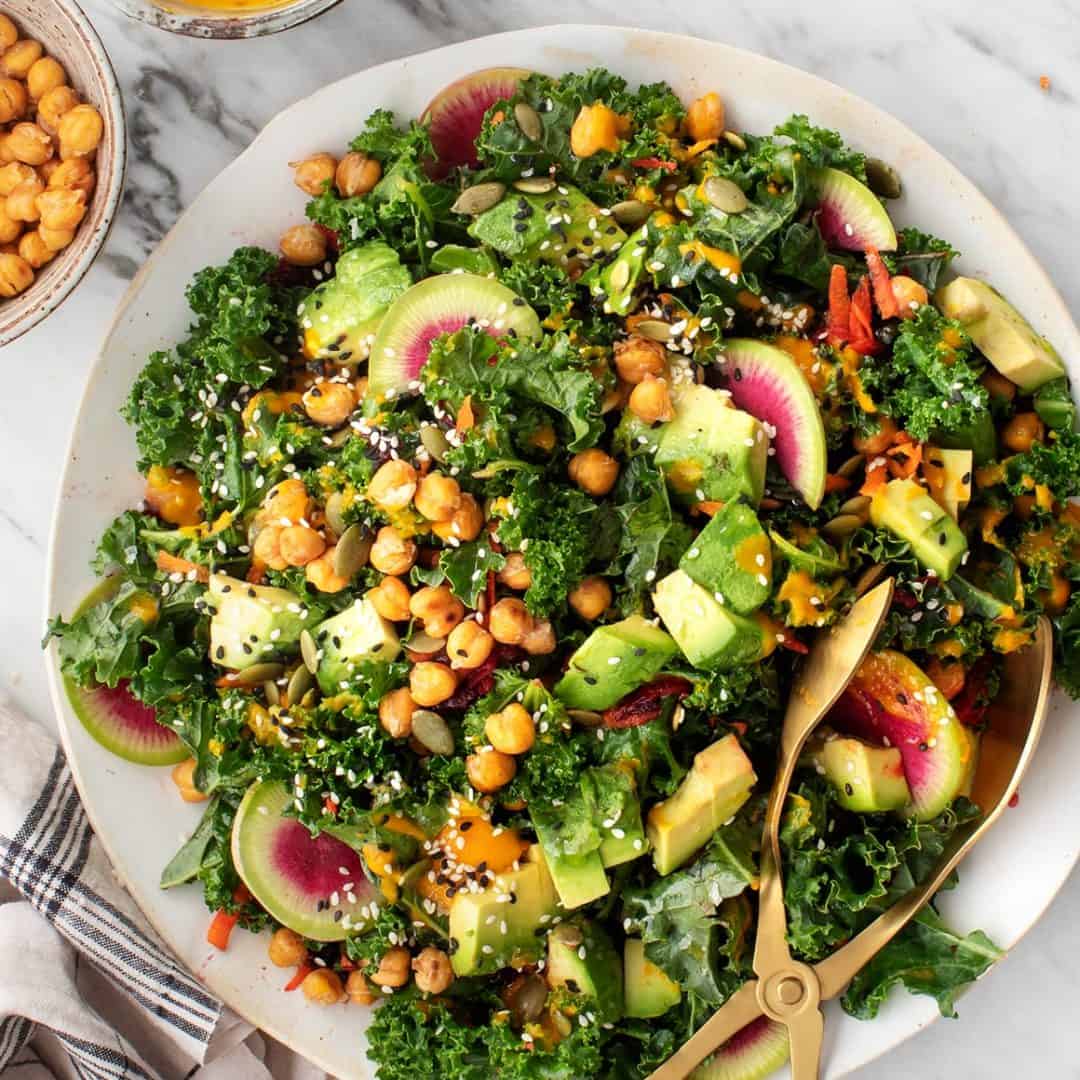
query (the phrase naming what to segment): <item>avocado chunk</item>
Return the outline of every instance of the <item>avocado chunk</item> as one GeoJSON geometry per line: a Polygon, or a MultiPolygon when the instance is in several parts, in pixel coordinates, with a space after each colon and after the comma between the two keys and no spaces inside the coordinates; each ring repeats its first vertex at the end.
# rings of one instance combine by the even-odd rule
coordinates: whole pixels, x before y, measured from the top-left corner
{"type": "Polygon", "coordinates": [[[563,988],[570,993],[591,999],[598,1023],[613,1023],[622,1017],[624,1012],[624,989],[622,960],[615,949],[610,938],[602,928],[589,920],[577,919],[557,925],[548,935],[546,976],[549,987],[553,990],[563,988]]]}
{"type": "Polygon", "coordinates": [[[622,621],[596,628],[571,657],[566,673],[554,687],[554,695],[570,708],[601,711],[612,706],[627,694],[653,678],[677,651],[676,645],[670,636],[639,615],[633,615],[622,621]]]}
{"type": "Polygon", "coordinates": [[[709,670],[723,670],[759,661],[766,653],[764,630],[756,620],[734,613],[716,599],[715,595],[696,583],[683,570],[676,570],[658,583],[653,594],[654,607],[684,655],[694,667],[709,670]]]}
{"type": "Polygon", "coordinates": [[[729,502],[717,511],[680,560],[679,567],[692,579],[715,596],[717,601],[738,614],[747,614],[759,608],[769,596],[772,582],[772,562],[770,542],[753,509],[741,502],[729,502]]]}
{"type": "Polygon", "coordinates": [[[819,772],[823,773],[835,789],[838,801],[845,809],[858,813],[872,813],[902,810],[910,803],[911,795],[905,776],[901,752],[898,748],[873,746],[857,738],[841,737],[829,731],[810,753],[819,772]]]}
{"type": "Polygon", "coordinates": [[[958,277],[939,290],[935,299],[939,308],[946,317],[954,319],[962,325],[976,346],[1002,375],[1014,382],[1025,392],[1030,393],[1046,383],[1066,374],[1065,366],[1055,349],[1046,339],[1037,334],[1030,324],[1002,294],[986,283],[967,277],[958,277]]]}
{"type": "Polygon", "coordinates": [[[482,892],[459,891],[454,897],[450,905],[449,924],[452,969],[457,976],[488,974],[508,966],[523,966],[537,962],[543,955],[543,934],[537,932],[550,923],[556,912],[555,890],[538,846],[533,845],[519,870],[496,875],[490,886],[482,892]]]}
{"type": "Polygon", "coordinates": [[[306,627],[311,615],[310,609],[292,592],[272,586],[257,586],[221,573],[210,575],[209,594],[212,600],[213,612],[210,624],[210,659],[219,666],[239,671],[252,665],[291,656],[296,653],[301,633],[306,627]]]}
{"type": "MultiPolygon", "coordinates": [[[[598,849],[581,854],[555,854],[545,849],[543,857],[561,905],[567,910],[572,910],[601,898],[611,891],[602,858],[598,849]]],[[[537,831],[543,848],[544,835],[538,827],[537,831]]]]}
{"type": "Polygon", "coordinates": [[[391,662],[399,655],[401,647],[393,624],[381,616],[367,597],[356,599],[353,605],[318,625],[313,632],[320,656],[317,677],[322,693],[332,695],[347,686],[358,665],[363,662],[391,662]]]}
{"type": "Polygon", "coordinates": [[[640,939],[628,937],[624,946],[624,963],[625,1015],[634,1018],[652,1018],[662,1015],[681,1001],[681,988],[645,956],[644,942],[640,939]]]}
{"type": "Polygon", "coordinates": [[[943,580],[951,578],[968,549],[965,536],[945,510],[913,479],[893,479],[873,496],[869,512],[874,526],[883,527],[909,543],[917,560],[943,580]]]}
{"type": "Polygon", "coordinates": [[[763,496],[769,443],[764,427],[755,417],[734,407],[728,393],[701,385],[692,384],[682,387],[674,402],[676,417],[662,428],[655,460],[675,494],[687,504],[705,501],[728,502],[742,497],[755,508],[763,496]]]}
{"type": "Polygon", "coordinates": [[[659,875],[667,875],[689,860],[710,838],[717,829],[731,819],[747,800],[757,778],[750,760],[741,748],[735,735],[728,735],[710,745],[695,757],[692,768],[674,794],[666,800],[653,806],[647,817],[647,833],[654,850],[654,863],[659,875]]]}
{"type": "Polygon", "coordinates": [[[938,429],[931,433],[931,442],[935,445],[948,449],[966,449],[972,451],[975,465],[982,465],[993,461],[997,455],[997,433],[992,416],[988,410],[977,414],[971,423],[950,430],[938,429]]]}
{"type": "Polygon", "coordinates": [[[368,356],[376,330],[393,301],[410,287],[412,280],[408,269],[402,266],[397,252],[382,242],[372,242],[344,252],[337,261],[334,277],[316,288],[300,305],[299,318],[304,331],[304,353],[311,358],[332,360],[340,363],[355,362],[368,356]]]}
{"type": "Polygon", "coordinates": [[[613,261],[601,267],[595,265],[582,277],[581,282],[589,288],[591,295],[597,299],[603,298],[603,312],[624,315],[631,310],[634,298],[634,292],[641,279],[648,250],[646,228],[642,226],[626,240],[613,261]]]}
{"type": "Polygon", "coordinates": [[[1016,613],[1014,606],[1005,603],[990,593],[972,584],[959,575],[954,575],[949,586],[966,611],[981,619],[1008,621],[1015,619],[1016,613]]]}
{"type": "Polygon", "coordinates": [[[923,466],[931,496],[956,522],[970,501],[974,463],[972,450],[950,449],[927,446],[923,466]]]}
{"type": "Polygon", "coordinates": [[[633,762],[621,761],[589,770],[590,778],[595,794],[595,817],[601,838],[599,852],[604,868],[610,868],[636,859],[648,850],[635,777],[633,762]]]}
{"type": "Polygon", "coordinates": [[[1037,390],[1033,397],[1034,410],[1049,428],[1060,431],[1075,431],[1077,424],[1077,411],[1072,395],[1068,379],[1063,377],[1046,383],[1037,390]]]}
{"type": "Polygon", "coordinates": [[[453,244],[448,244],[442,246],[431,255],[428,268],[437,273],[447,273],[462,272],[482,276],[497,276],[499,265],[494,257],[483,248],[453,244]]]}

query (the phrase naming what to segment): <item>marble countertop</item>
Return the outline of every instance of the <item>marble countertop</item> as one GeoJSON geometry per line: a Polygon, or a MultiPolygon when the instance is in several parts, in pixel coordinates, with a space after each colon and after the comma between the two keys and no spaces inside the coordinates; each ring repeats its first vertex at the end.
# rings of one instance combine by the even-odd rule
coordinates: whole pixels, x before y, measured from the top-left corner
{"type": "MultiPolygon", "coordinates": [[[[114,60],[129,112],[130,162],[123,210],[101,258],[74,296],[54,316],[0,354],[9,389],[0,398],[0,458],[10,465],[0,478],[0,564],[17,568],[6,576],[0,631],[5,647],[0,686],[41,721],[53,725],[39,643],[43,628],[42,594],[48,534],[68,433],[85,376],[127,282],[181,211],[278,110],[327,83],[371,64],[487,33],[561,21],[640,25],[716,38],[770,55],[833,80],[895,114],[953,160],[995,202],[1050,272],[1071,308],[1080,313],[1080,265],[1073,253],[1080,217],[1075,199],[1080,140],[1080,15],[1068,0],[955,0],[946,7],[931,0],[915,0],[887,9],[846,0],[687,1],[675,6],[637,0],[552,0],[541,6],[516,0],[346,0],[326,15],[276,38],[234,43],[199,42],[169,35],[125,19],[105,0],[82,0],[114,60]],[[1042,74],[1051,79],[1049,91],[1039,88],[1042,74]]],[[[1029,1075],[1054,1080],[1080,1076],[1080,1053],[1073,1042],[1080,949],[1080,876],[1074,875],[1043,920],[990,977],[961,1001],[959,1023],[942,1022],[859,1074],[860,1080],[932,1080],[979,1075],[987,1080],[1029,1075]]]]}

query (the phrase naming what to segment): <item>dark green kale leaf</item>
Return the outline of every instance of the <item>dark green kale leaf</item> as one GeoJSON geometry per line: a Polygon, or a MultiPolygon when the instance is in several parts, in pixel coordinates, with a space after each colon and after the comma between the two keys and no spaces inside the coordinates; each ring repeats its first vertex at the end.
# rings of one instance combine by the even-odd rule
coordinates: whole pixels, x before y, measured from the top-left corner
{"type": "Polygon", "coordinates": [[[1065,612],[1054,619],[1054,645],[1055,649],[1054,676],[1056,683],[1075,700],[1080,700],[1080,591],[1074,591],[1065,612]]]}
{"type": "Polygon", "coordinates": [[[948,242],[914,228],[910,227],[898,231],[898,251],[888,259],[892,273],[910,277],[922,284],[930,294],[934,294],[942,274],[959,254],[948,242]]]}
{"type": "Polygon", "coordinates": [[[99,542],[95,556],[91,564],[96,574],[103,576],[116,571],[138,584],[146,584],[154,579],[157,571],[153,548],[144,541],[145,530],[157,528],[160,523],[152,516],[131,511],[125,511],[108,526],[99,542]]]}
{"type": "Polygon", "coordinates": [[[349,959],[358,964],[377,963],[390,948],[401,945],[413,936],[412,920],[396,905],[386,904],[379,908],[375,922],[366,929],[363,934],[350,935],[346,940],[346,951],[349,959]]]}
{"type": "Polygon", "coordinates": [[[848,147],[838,132],[814,126],[805,115],[795,114],[774,129],[774,137],[789,140],[791,149],[798,153],[813,167],[830,167],[849,173],[865,183],[866,179],[864,155],[848,147]]]}
{"type": "Polygon", "coordinates": [[[1060,501],[1075,495],[1080,495],[1080,434],[1071,431],[1051,432],[1047,443],[1034,443],[1031,449],[1008,459],[1006,465],[1007,486],[1010,492],[1017,495],[1031,493],[1025,478],[1029,478],[1037,484],[1046,484],[1060,501]]]}
{"type": "Polygon", "coordinates": [[[204,642],[193,644],[178,640],[175,623],[165,623],[147,642],[151,650],[131,680],[130,688],[138,699],[150,706],[166,705],[182,696],[190,698],[210,692],[210,679],[206,665],[206,646],[204,642]]]}
{"type": "Polygon", "coordinates": [[[152,465],[168,466],[190,461],[199,441],[199,430],[190,418],[201,410],[197,394],[199,380],[190,377],[189,365],[173,353],[158,351],[151,354],[146,364],[135,381],[121,413],[133,427],[140,456],[137,467],[144,472],[152,465]]]}
{"type": "Polygon", "coordinates": [[[499,273],[500,280],[542,315],[565,314],[571,310],[577,297],[577,288],[562,268],[553,264],[522,260],[518,260],[501,269],[499,273]]]}
{"type": "Polygon", "coordinates": [[[605,763],[628,761],[633,763],[636,783],[641,801],[646,803],[653,796],[664,798],[674,793],[688,770],[673,754],[669,718],[663,715],[654,721],[631,727],[606,731],[599,758],[605,763]]]}
{"type": "Polygon", "coordinates": [[[489,570],[497,572],[505,565],[506,559],[486,542],[472,542],[444,550],[439,559],[439,569],[453,593],[469,608],[475,608],[478,596],[485,589],[489,570]]]}

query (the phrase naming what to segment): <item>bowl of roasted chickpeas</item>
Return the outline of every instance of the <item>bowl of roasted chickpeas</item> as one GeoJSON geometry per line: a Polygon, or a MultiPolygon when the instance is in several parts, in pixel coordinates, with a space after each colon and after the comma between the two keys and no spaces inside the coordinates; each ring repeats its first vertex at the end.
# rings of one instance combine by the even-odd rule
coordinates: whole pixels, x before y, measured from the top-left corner
{"type": "Polygon", "coordinates": [[[80,282],[104,243],[120,201],[127,152],[121,96],[110,61],[89,19],[74,0],[0,0],[0,346],[8,343],[50,315],[80,282]]]}

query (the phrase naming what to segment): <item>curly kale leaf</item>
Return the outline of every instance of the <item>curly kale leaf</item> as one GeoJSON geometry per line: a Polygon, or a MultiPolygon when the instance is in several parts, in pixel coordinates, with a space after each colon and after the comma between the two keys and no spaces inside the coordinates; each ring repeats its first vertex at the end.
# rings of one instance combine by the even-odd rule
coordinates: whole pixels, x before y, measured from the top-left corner
{"type": "Polygon", "coordinates": [[[1058,685],[1075,700],[1080,700],[1080,591],[1075,591],[1072,596],[1066,611],[1055,619],[1055,633],[1054,638],[1055,652],[1054,677],[1058,685]]]}
{"type": "Polygon", "coordinates": [[[133,385],[126,402],[121,411],[128,423],[134,426],[137,445],[140,455],[138,467],[142,472],[154,465],[168,466],[190,461],[199,442],[199,430],[191,421],[191,416],[201,410],[197,396],[198,380],[190,378],[189,365],[171,352],[158,351],[152,353],[133,385]]]}
{"type": "Polygon", "coordinates": [[[578,289],[561,267],[547,263],[519,260],[498,271],[500,280],[536,310],[547,315],[568,313],[574,305],[578,289]]]}
{"type": "Polygon", "coordinates": [[[849,173],[865,183],[866,177],[864,155],[848,147],[838,132],[814,126],[804,114],[795,114],[774,129],[774,138],[791,140],[789,146],[814,167],[830,167],[849,173]]]}
{"type": "Polygon", "coordinates": [[[1080,494],[1080,434],[1069,431],[1052,433],[1047,443],[1034,443],[1029,450],[1008,459],[1006,466],[1007,485],[1011,493],[1016,495],[1030,493],[1029,480],[1048,486],[1057,498],[1062,500],[1080,494]]]}
{"type": "Polygon", "coordinates": [[[942,275],[959,253],[947,242],[910,226],[899,231],[897,252],[889,258],[891,273],[910,277],[922,284],[931,295],[935,290],[942,275]]]}
{"type": "Polygon", "coordinates": [[[469,607],[474,608],[481,592],[485,589],[489,571],[497,572],[505,565],[506,559],[488,544],[473,542],[444,550],[439,559],[439,569],[453,593],[469,607]]]}

